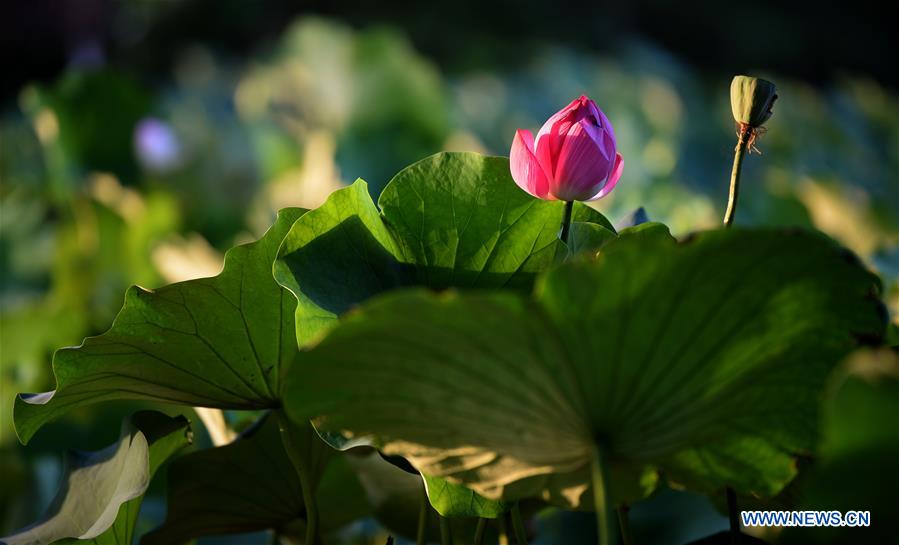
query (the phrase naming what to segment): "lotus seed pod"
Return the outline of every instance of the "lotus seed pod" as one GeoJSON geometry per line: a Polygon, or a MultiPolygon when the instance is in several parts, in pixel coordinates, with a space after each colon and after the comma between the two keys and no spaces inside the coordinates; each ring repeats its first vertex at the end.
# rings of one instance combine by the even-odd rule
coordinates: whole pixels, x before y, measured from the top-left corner
{"type": "Polygon", "coordinates": [[[773,104],[777,98],[776,87],[773,83],[763,79],[746,76],[735,76],[731,85],[731,102],[734,119],[740,124],[752,127],[759,127],[771,117],[773,104]]]}

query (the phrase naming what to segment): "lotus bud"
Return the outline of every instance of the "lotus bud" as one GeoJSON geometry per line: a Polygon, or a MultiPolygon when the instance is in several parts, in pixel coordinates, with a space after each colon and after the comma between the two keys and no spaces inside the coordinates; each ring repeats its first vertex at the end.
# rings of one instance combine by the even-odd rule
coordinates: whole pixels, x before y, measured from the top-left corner
{"type": "Polygon", "coordinates": [[[621,154],[617,152],[614,131],[608,119],[592,100],[582,95],[548,119],[535,137],[527,130],[518,130],[514,138],[510,155],[510,168],[513,179],[523,190],[538,198],[549,200],[578,201],[596,200],[610,193],[619,180],[623,170],[623,160],[621,154]]]}
{"type": "Polygon", "coordinates": [[[734,118],[739,125],[755,128],[761,126],[771,117],[773,104],[778,97],[776,93],[776,87],[773,83],[763,79],[746,76],[735,76],[731,85],[731,103],[734,118]]]}

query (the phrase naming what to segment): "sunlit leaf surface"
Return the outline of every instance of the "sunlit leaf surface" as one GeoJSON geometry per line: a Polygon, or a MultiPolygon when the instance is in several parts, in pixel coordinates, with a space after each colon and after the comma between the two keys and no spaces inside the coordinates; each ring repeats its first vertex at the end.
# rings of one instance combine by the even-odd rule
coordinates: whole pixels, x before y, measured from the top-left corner
{"type": "MultiPolygon", "coordinates": [[[[437,290],[449,287],[530,289],[536,274],[566,256],[566,247],[558,238],[565,205],[561,202],[536,200],[517,187],[511,177],[507,157],[489,157],[474,153],[439,153],[409,166],[396,175],[381,194],[377,208],[368,195],[365,183],[359,180],[351,187],[334,193],[324,205],[298,219],[285,238],[273,271],[276,279],[299,299],[296,315],[297,339],[302,346],[336,321],[338,315],[374,295],[398,287],[420,284],[437,290]]],[[[595,223],[614,233],[612,226],[602,215],[578,202],[574,215],[575,221],[595,223]]]]}
{"type": "Polygon", "coordinates": [[[303,211],[299,209],[288,209],[281,212],[275,225],[257,242],[237,247],[227,253],[223,272],[215,277],[188,281],[150,290],[135,286],[127,292],[124,306],[109,331],[99,336],[87,338],[80,347],[60,349],[54,356],[53,366],[57,382],[56,391],[20,395],[15,404],[16,431],[23,442],[27,442],[41,425],[76,407],[114,399],[141,399],[182,404],[237,409],[257,409],[276,406],[282,373],[297,353],[293,332],[294,299],[274,282],[271,276],[271,264],[284,233],[303,211]]]}

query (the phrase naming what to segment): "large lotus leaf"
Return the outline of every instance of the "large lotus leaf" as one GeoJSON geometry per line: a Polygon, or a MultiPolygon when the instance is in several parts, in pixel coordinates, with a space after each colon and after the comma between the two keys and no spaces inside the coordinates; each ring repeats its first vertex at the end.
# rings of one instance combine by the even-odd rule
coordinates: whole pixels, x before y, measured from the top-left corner
{"type": "MultiPolygon", "coordinates": [[[[276,280],[297,297],[296,330],[299,345],[305,345],[337,320],[338,315],[378,293],[401,286],[420,285],[440,290],[447,287],[480,288],[531,288],[535,275],[568,254],[558,235],[564,211],[564,203],[536,199],[523,192],[510,177],[508,158],[483,156],[475,153],[440,153],[409,166],[394,177],[382,193],[377,206],[372,202],[364,182],[359,180],[352,186],[334,193],[324,205],[298,219],[285,238],[273,270],[276,280]]],[[[614,234],[614,229],[601,214],[577,202],[574,221],[595,223],[614,234]]]]}
{"type": "MultiPolygon", "coordinates": [[[[164,524],[142,537],[141,545],[177,545],[202,536],[250,532],[270,529],[280,532],[293,532],[296,525],[302,526],[306,513],[300,479],[285,451],[276,416],[270,413],[231,444],[190,454],[175,461],[169,469],[168,512],[164,524]]],[[[307,422],[293,430],[294,440],[315,492],[319,515],[319,529],[325,535],[370,512],[363,490],[344,457],[321,441],[307,422]]]]}
{"type": "Polygon", "coordinates": [[[896,499],[899,482],[896,464],[899,459],[899,428],[896,424],[896,416],[899,412],[899,353],[882,347],[878,350],[863,350],[855,352],[835,374],[824,402],[820,454],[811,467],[804,486],[798,493],[800,499],[797,509],[831,511],[868,511],[870,516],[870,527],[786,528],[777,543],[791,544],[899,543],[899,504],[896,499]]]}
{"type": "Polygon", "coordinates": [[[99,336],[87,338],[80,347],[59,349],[54,356],[53,367],[57,383],[56,390],[38,394],[21,394],[16,401],[14,414],[17,434],[22,442],[27,442],[41,425],[75,407],[114,399],[141,399],[190,405],[237,409],[256,409],[277,406],[281,374],[296,356],[293,317],[296,301],[271,279],[271,266],[282,238],[290,226],[304,212],[299,209],[286,209],[280,213],[275,224],[259,241],[234,248],[227,253],[223,272],[216,277],[186,281],[151,290],[135,286],[126,292],[125,303],[109,331],[99,336]]]}
{"type": "Polygon", "coordinates": [[[829,238],[808,231],[728,230],[704,232],[679,245],[651,225],[641,226],[603,246],[597,260],[568,263],[543,276],[534,299],[513,292],[467,293],[402,290],[375,299],[350,315],[316,346],[303,353],[285,382],[285,408],[296,421],[315,417],[319,430],[369,438],[388,454],[402,455],[423,473],[461,482],[489,498],[515,499],[548,492],[535,486],[540,475],[580,475],[565,479],[567,490],[548,491],[566,499],[589,484],[589,465],[600,448],[610,467],[654,465],[675,481],[703,490],[725,486],[763,495],[775,493],[794,475],[794,455],[812,450],[816,440],[817,395],[830,368],[860,341],[879,340],[885,322],[876,278],[829,238]]]}
{"type": "Polygon", "coordinates": [[[94,452],[70,452],[61,487],[42,519],[10,536],[0,538],[2,545],[37,545],[84,542],[100,545],[131,545],[137,516],[144,493],[158,467],[173,454],[191,442],[189,422],[183,417],[172,418],[157,412],[143,411],[134,414],[123,422],[120,438],[117,442],[102,450],[94,452]]]}

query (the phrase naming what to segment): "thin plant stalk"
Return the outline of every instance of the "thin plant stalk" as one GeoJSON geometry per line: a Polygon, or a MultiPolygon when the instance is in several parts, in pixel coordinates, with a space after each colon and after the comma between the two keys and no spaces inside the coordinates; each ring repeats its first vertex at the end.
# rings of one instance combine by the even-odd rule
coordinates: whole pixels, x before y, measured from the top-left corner
{"type": "Polygon", "coordinates": [[[603,447],[598,445],[594,450],[594,454],[591,466],[592,482],[594,501],[594,507],[596,512],[599,540],[599,545],[615,545],[612,510],[609,495],[609,488],[610,482],[605,454],[603,447]]]}
{"type": "Polygon", "coordinates": [[[751,141],[752,133],[753,129],[747,125],[741,125],[738,135],[738,141],[735,147],[735,153],[731,176],[728,203],[724,218],[724,226],[729,228],[734,221],[739,193],[739,186],[743,160],[751,141]]]}
{"type": "Polygon", "coordinates": [[[439,515],[439,523],[440,527],[441,541],[442,545],[452,545],[453,542],[449,522],[447,518],[439,515]]]}
{"type": "Polygon", "coordinates": [[[473,541],[473,545],[482,545],[486,531],[487,519],[485,518],[479,518],[477,524],[473,541]]]}
{"type": "Polygon", "coordinates": [[[314,491],[310,477],[300,457],[298,446],[293,439],[290,429],[291,425],[287,416],[282,411],[278,411],[278,421],[280,434],[284,448],[299,478],[306,514],[306,525],[305,544],[310,545],[318,545],[318,511],[314,491]]]}
{"type": "Polygon", "coordinates": [[[567,244],[571,225],[574,201],[566,201],[565,204],[563,220],[561,226],[560,237],[561,241],[567,244]]]}
{"type": "Polygon", "coordinates": [[[518,502],[516,502],[513,506],[510,512],[510,515],[513,527],[513,531],[516,539],[517,545],[527,545],[527,534],[523,522],[518,502]]]}
{"type": "Polygon", "coordinates": [[[426,532],[429,509],[429,502],[424,484],[424,480],[422,478],[420,498],[420,506],[417,531],[416,536],[416,545],[426,545],[426,532]]]}
{"type": "Polygon", "coordinates": [[[229,444],[237,437],[237,433],[230,428],[222,410],[204,407],[194,407],[194,410],[206,429],[214,446],[223,446],[229,444]]]}
{"type": "Polygon", "coordinates": [[[629,506],[621,504],[617,509],[618,515],[619,527],[623,545],[633,545],[634,543],[629,521],[629,506]]]}
{"type": "Polygon", "coordinates": [[[726,489],[726,494],[729,519],[729,526],[732,545],[739,545],[741,536],[736,495],[732,487],[728,486],[726,489]]]}
{"type": "Polygon", "coordinates": [[[509,545],[508,530],[508,525],[507,518],[508,514],[503,514],[498,518],[499,524],[499,545],[509,545]]]}

